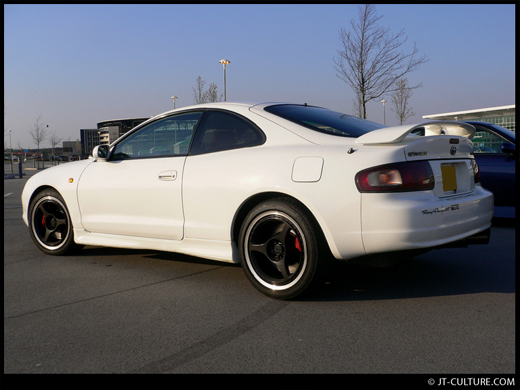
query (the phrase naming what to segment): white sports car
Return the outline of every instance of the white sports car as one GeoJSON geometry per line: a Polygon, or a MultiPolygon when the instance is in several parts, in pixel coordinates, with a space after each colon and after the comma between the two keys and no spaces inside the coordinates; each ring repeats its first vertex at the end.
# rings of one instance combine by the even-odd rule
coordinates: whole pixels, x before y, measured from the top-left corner
{"type": "Polygon", "coordinates": [[[240,263],[247,277],[258,290],[271,297],[283,299],[294,298],[315,284],[329,260],[368,261],[378,254],[390,260],[395,253],[412,253],[471,238],[477,243],[488,241],[493,209],[493,195],[481,187],[471,139],[475,132],[474,126],[461,122],[440,121],[394,127],[388,127],[323,108],[307,105],[276,103],[211,103],[177,109],[152,118],[126,133],[112,144],[94,147],[92,158],[50,168],[28,179],[22,195],[23,218],[36,245],[47,254],[62,255],[79,246],[86,245],[149,249],[182,253],[220,261],[240,263]]]}

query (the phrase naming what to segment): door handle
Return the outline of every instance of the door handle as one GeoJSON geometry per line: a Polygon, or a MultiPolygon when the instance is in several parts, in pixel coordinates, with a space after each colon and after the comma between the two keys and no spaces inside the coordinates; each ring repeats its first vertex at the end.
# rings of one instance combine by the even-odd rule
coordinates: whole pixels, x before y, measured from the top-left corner
{"type": "Polygon", "coordinates": [[[164,172],[160,172],[158,176],[159,180],[170,181],[171,181],[175,180],[177,176],[177,172],[175,171],[162,171],[164,172]]]}

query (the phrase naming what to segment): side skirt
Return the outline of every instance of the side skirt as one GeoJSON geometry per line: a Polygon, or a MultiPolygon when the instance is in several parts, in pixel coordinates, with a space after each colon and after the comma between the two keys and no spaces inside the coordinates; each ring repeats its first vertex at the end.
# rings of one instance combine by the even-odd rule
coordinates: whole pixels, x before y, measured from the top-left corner
{"type": "Polygon", "coordinates": [[[131,249],[140,249],[155,250],[185,254],[218,261],[234,263],[239,263],[238,251],[235,244],[231,241],[225,241],[194,239],[187,238],[179,241],[130,236],[96,233],[89,232],[82,229],[74,229],[75,241],[77,244],[86,245],[111,247],[131,249]]]}

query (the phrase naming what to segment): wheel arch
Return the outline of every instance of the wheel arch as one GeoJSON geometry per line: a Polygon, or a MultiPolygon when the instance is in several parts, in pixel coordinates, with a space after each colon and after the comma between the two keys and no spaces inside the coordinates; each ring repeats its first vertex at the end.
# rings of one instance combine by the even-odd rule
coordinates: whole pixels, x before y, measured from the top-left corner
{"type": "Polygon", "coordinates": [[[27,206],[26,214],[27,222],[31,237],[39,249],[47,254],[56,255],[64,255],[69,253],[73,250],[83,247],[75,243],[75,238],[74,227],[69,209],[66,201],[61,192],[51,185],[46,184],[42,184],[32,191],[26,204],[27,206]],[[38,205],[48,202],[57,204],[56,209],[45,212],[38,205]],[[42,224],[44,232],[42,232],[42,225],[37,229],[35,225],[36,212],[44,216],[42,224]],[[50,220],[50,226],[46,223],[50,220]]]}
{"type": "Polygon", "coordinates": [[[22,194],[22,205],[27,208],[23,210],[23,215],[24,221],[28,224],[31,205],[39,192],[46,190],[52,190],[57,192],[63,199],[70,215],[73,226],[78,227],[82,227],[80,214],[77,203],[76,194],[76,188],[74,188],[69,191],[60,190],[57,186],[50,183],[41,183],[33,188],[26,188],[22,194]],[[25,193],[27,189],[27,195],[25,193]]]}
{"type": "Polygon", "coordinates": [[[308,206],[294,196],[285,193],[273,191],[275,192],[266,192],[258,193],[250,197],[242,203],[235,214],[232,225],[231,240],[234,244],[238,246],[238,239],[241,227],[248,213],[259,204],[270,199],[281,198],[285,198],[290,199],[299,205],[306,213],[315,227],[318,229],[318,234],[320,234],[322,239],[326,242],[330,252],[330,245],[322,227],[313,213],[308,206]]]}
{"type": "Polygon", "coordinates": [[[35,197],[41,192],[48,189],[51,189],[57,192],[63,197],[61,193],[54,187],[50,185],[40,185],[40,186],[34,189],[31,194],[28,201],[27,206],[26,215],[28,219],[30,211],[31,207],[31,203],[32,204],[35,197]]]}
{"type": "MultiPolygon", "coordinates": [[[[65,201],[67,200],[63,193],[57,188],[55,186],[47,184],[42,184],[33,190],[30,196],[29,203],[29,207],[32,202],[37,194],[45,190],[53,190],[57,192],[65,201]]],[[[67,207],[69,207],[68,205],[67,203],[67,207]]]]}

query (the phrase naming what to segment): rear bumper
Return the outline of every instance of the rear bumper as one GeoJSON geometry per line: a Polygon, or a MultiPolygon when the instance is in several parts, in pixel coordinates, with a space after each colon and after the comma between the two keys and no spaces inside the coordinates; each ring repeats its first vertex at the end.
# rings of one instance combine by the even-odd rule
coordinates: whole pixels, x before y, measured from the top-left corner
{"type": "Polygon", "coordinates": [[[475,245],[488,244],[490,237],[490,228],[487,229],[470,237],[443,245],[431,248],[407,250],[372,254],[362,256],[348,260],[349,264],[360,264],[365,266],[380,267],[388,267],[414,257],[428,252],[433,249],[454,248],[466,248],[470,245],[475,245]]]}
{"type": "MultiPolygon", "coordinates": [[[[493,215],[493,194],[480,186],[476,186],[470,194],[445,198],[437,198],[431,191],[422,192],[368,194],[362,194],[362,238],[365,251],[368,254],[395,251],[432,248],[458,241],[477,235],[485,236],[485,231],[490,228],[493,215]]],[[[473,239],[473,241],[486,242],[482,239],[473,239]]]]}

